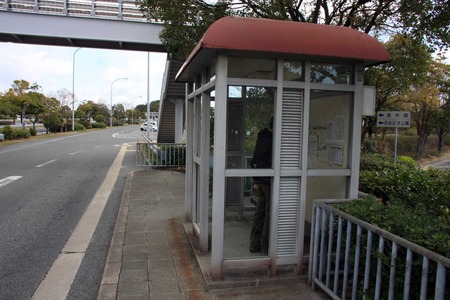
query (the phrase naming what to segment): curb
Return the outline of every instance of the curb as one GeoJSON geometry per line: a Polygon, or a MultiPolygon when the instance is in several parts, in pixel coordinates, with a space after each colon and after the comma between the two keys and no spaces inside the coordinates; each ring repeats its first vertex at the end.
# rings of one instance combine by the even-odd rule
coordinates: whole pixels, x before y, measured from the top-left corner
{"type": "Polygon", "coordinates": [[[121,202],[118,213],[114,231],[106,261],[103,275],[97,298],[98,300],[109,299],[116,299],[117,295],[120,273],[122,265],[122,257],[127,217],[132,184],[134,173],[134,171],[130,171],[127,175],[125,186],[122,195],[121,202]]]}

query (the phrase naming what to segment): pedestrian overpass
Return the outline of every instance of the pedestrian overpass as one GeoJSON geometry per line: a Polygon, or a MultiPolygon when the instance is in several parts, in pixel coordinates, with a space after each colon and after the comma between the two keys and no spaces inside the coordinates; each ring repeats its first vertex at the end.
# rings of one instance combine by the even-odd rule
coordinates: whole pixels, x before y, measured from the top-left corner
{"type": "MultiPolygon", "coordinates": [[[[0,42],[5,42],[42,45],[75,47],[153,52],[167,52],[158,37],[163,27],[162,23],[146,19],[133,0],[0,0],[0,42]]],[[[174,60],[171,55],[168,55],[161,91],[159,121],[158,141],[168,143],[181,141],[183,122],[183,106],[185,94],[183,83],[175,83],[174,78],[182,62],[174,60]]]]}

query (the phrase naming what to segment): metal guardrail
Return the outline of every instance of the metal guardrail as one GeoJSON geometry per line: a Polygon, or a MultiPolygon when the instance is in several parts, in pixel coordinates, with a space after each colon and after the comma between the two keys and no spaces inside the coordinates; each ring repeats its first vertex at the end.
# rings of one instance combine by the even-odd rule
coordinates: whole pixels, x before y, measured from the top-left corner
{"type": "Polygon", "coordinates": [[[449,295],[446,286],[450,279],[445,277],[450,267],[450,259],[433,252],[345,213],[329,205],[343,203],[351,200],[315,200],[312,233],[312,239],[308,283],[314,287],[318,286],[333,299],[428,299],[445,300],[449,295]]]}
{"type": "Polygon", "coordinates": [[[95,17],[103,19],[112,19],[128,21],[135,21],[148,22],[134,0],[0,0],[0,9],[11,11],[36,13],[57,15],[91,17],[95,17]]]}
{"type": "Polygon", "coordinates": [[[184,166],[186,161],[186,144],[162,143],[154,143],[150,141],[147,140],[143,141],[138,141],[136,145],[136,166],[159,167],[175,167],[184,166]]]}

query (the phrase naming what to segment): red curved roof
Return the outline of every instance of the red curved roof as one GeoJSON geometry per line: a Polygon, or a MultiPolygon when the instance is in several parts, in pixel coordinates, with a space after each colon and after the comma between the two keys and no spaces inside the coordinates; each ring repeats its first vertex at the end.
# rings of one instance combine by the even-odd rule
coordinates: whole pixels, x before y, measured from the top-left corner
{"type": "Polygon", "coordinates": [[[224,17],[213,23],[193,50],[178,74],[177,79],[196,58],[199,53],[205,50],[222,50],[245,51],[299,55],[308,57],[329,58],[343,59],[362,62],[367,66],[373,65],[390,61],[391,57],[384,46],[374,38],[369,35],[347,27],[342,27],[309,23],[256,18],[224,17]]]}

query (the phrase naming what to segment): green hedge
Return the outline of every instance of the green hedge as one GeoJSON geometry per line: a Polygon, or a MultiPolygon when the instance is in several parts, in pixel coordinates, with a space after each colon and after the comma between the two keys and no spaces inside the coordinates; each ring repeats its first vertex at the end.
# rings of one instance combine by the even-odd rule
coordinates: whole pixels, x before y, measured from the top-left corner
{"type": "MultiPolygon", "coordinates": [[[[374,196],[360,200],[356,200],[338,206],[339,209],[365,221],[417,244],[429,250],[440,254],[446,257],[450,257],[450,171],[442,171],[435,169],[424,170],[410,158],[400,157],[396,164],[391,157],[379,155],[363,155],[361,161],[360,190],[374,196]]],[[[420,285],[422,258],[414,255],[413,260],[412,278],[410,296],[412,300],[418,298],[420,285]]],[[[399,271],[396,275],[396,286],[403,286],[406,249],[400,247],[396,264],[399,271]]],[[[381,258],[383,262],[383,278],[389,278],[391,242],[386,241],[384,254],[381,258]]],[[[365,293],[369,300],[373,297],[373,286],[365,293]]],[[[430,264],[430,274],[434,274],[437,264],[430,264]]],[[[387,295],[387,287],[382,287],[382,298],[387,295]]],[[[429,285],[433,287],[435,278],[431,276],[429,285]]],[[[367,237],[363,234],[361,244],[364,245],[367,237]]],[[[375,269],[375,261],[372,261],[371,271],[375,269]]],[[[447,277],[447,286],[450,286],[450,277],[447,277]]]]}
{"type": "Polygon", "coordinates": [[[6,140],[10,140],[24,138],[29,138],[31,135],[29,130],[27,129],[17,128],[13,128],[10,126],[5,126],[4,128],[0,130],[0,132],[4,134],[5,141],[6,140]]]}
{"type": "MultiPolygon", "coordinates": [[[[423,205],[411,206],[406,202],[399,199],[391,200],[388,204],[384,204],[373,197],[369,197],[361,200],[355,200],[347,204],[339,205],[340,209],[356,217],[397,235],[436,253],[450,258],[450,244],[449,235],[450,231],[449,216],[441,215],[434,215],[423,205]]],[[[369,299],[374,299],[377,264],[377,257],[381,260],[382,276],[385,280],[381,287],[381,299],[387,299],[389,291],[387,280],[390,277],[392,242],[385,239],[383,255],[379,255],[377,246],[372,247],[369,285],[367,290],[359,292],[369,299]]],[[[413,255],[412,260],[410,290],[410,299],[420,299],[420,293],[422,270],[422,256],[413,255]]],[[[404,284],[407,252],[406,248],[397,247],[395,285],[398,292],[394,299],[403,299],[401,291],[404,284]]],[[[427,299],[434,299],[435,276],[438,265],[430,260],[429,269],[429,277],[427,299]]],[[[360,235],[362,246],[367,244],[367,233],[365,232],[360,235]]],[[[365,264],[360,264],[359,274],[364,274],[365,264]]],[[[366,260],[366,252],[362,251],[361,262],[366,260]]],[[[352,245],[356,244],[356,237],[352,235],[352,245]]],[[[446,278],[446,285],[450,286],[450,277],[446,278]]],[[[355,248],[353,245],[350,253],[354,253],[355,248]]],[[[378,240],[374,238],[373,242],[377,244],[378,240]]],[[[446,300],[450,296],[447,290],[446,300]]]]}
{"type": "Polygon", "coordinates": [[[106,124],[102,122],[97,122],[95,123],[91,123],[91,127],[94,128],[106,128],[106,124]]]}
{"type": "Polygon", "coordinates": [[[434,214],[440,215],[450,208],[450,172],[442,171],[435,169],[424,170],[412,160],[406,158],[400,157],[396,164],[392,158],[380,155],[363,155],[361,161],[360,184],[359,189],[363,192],[370,194],[382,199],[383,203],[387,203],[391,200],[396,199],[400,199],[410,206],[423,205],[434,214]]]}
{"type": "Polygon", "coordinates": [[[77,131],[81,131],[86,130],[86,128],[83,124],[77,123],[75,123],[74,126],[74,130],[77,131]]]}

